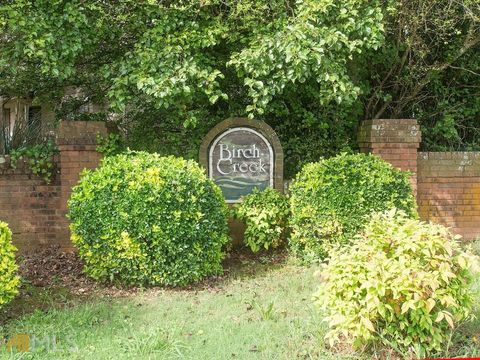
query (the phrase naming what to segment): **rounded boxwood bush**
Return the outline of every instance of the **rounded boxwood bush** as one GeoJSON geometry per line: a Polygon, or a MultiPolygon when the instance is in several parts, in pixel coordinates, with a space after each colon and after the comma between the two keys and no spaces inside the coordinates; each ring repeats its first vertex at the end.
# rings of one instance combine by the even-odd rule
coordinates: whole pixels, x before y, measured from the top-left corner
{"type": "Polygon", "coordinates": [[[368,219],[368,215],[375,211],[384,211],[395,207],[404,211],[410,216],[416,216],[416,209],[415,200],[409,180],[409,174],[395,168],[375,155],[355,154],[342,154],[332,158],[324,159],[319,162],[306,164],[297,175],[290,188],[291,221],[292,233],[289,244],[291,251],[300,259],[307,262],[326,257],[332,245],[341,242],[348,242],[364,225],[368,219]]]}
{"type": "Polygon", "coordinates": [[[85,171],[79,183],[73,190],[69,203],[72,236],[72,240],[85,264],[85,272],[95,279],[113,281],[129,285],[183,285],[222,271],[221,262],[223,258],[222,246],[228,241],[227,208],[220,190],[195,162],[173,157],[163,157],[143,152],[131,152],[106,158],[98,169],[85,171]]]}
{"type": "Polygon", "coordinates": [[[472,303],[472,283],[478,267],[478,258],[462,248],[456,238],[444,226],[421,222],[393,209],[385,213],[374,214],[362,233],[357,236],[351,247],[337,249],[332,252],[328,263],[322,271],[322,284],[316,297],[318,302],[326,313],[330,330],[327,337],[331,345],[339,341],[349,340],[356,346],[381,344],[394,349],[403,354],[422,358],[434,352],[444,349],[454,328],[470,316],[472,303]]]}
{"type": "Polygon", "coordinates": [[[12,245],[12,234],[6,223],[0,221],[0,307],[12,300],[17,295],[20,282],[20,280],[16,273],[18,269],[15,258],[15,253],[17,249],[12,245]]]}

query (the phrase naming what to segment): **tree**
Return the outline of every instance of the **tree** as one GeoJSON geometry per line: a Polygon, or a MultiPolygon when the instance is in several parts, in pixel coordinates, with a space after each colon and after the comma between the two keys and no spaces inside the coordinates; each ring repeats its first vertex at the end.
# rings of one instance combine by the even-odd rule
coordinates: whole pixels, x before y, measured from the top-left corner
{"type": "Polygon", "coordinates": [[[362,51],[380,46],[382,38],[382,12],[378,1],[350,0],[339,3],[332,0],[268,1],[249,0],[240,2],[219,0],[199,1],[140,1],[124,0],[117,2],[91,1],[36,1],[18,0],[9,2],[0,8],[2,34],[0,68],[2,93],[42,94],[45,90],[58,91],[67,85],[83,86],[108,96],[112,108],[118,111],[136,103],[147,104],[160,108],[182,108],[200,100],[213,104],[220,100],[235,99],[239,91],[246,92],[250,102],[246,110],[249,114],[262,114],[274,96],[283,93],[285,87],[313,79],[318,83],[318,100],[324,103],[350,101],[360,92],[347,73],[347,62],[362,51]],[[228,85],[236,85],[232,90],[228,85]]]}
{"type": "Polygon", "coordinates": [[[360,119],[375,117],[420,117],[426,127],[426,144],[475,146],[474,135],[477,128],[472,119],[478,119],[480,106],[471,95],[478,93],[479,4],[477,0],[344,0],[175,0],[68,1],[64,0],[9,0],[0,5],[0,96],[37,98],[54,104],[58,117],[65,117],[87,101],[107,102],[108,110],[130,135],[133,147],[193,157],[202,135],[217,122],[228,116],[248,116],[268,121],[279,134],[286,151],[287,171],[295,172],[301,163],[355,147],[355,129],[360,119]],[[80,88],[84,98],[66,100],[64,90],[70,87],[80,88]]]}
{"type": "Polygon", "coordinates": [[[425,141],[424,146],[430,149],[465,148],[478,147],[480,108],[479,93],[480,83],[480,3],[476,0],[441,0],[433,1],[411,0],[400,0],[385,8],[386,20],[386,40],[380,51],[367,57],[369,91],[365,91],[365,118],[418,118],[422,122],[425,141]]]}

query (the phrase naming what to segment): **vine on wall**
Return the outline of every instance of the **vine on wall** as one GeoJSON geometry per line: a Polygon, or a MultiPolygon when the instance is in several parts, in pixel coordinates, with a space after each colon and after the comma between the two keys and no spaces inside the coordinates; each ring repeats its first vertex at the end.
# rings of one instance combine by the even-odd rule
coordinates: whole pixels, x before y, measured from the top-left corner
{"type": "Polygon", "coordinates": [[[25,162],[29,167],[34,175],[41,177],[46,183],[51,183],[54,176],[56,167],[54,160],[54,155],[58,154],[58,149],[56,145],[53,141],[45,142],[47,143],[21,147],[11,151],[10,158],[10,166],[16,170],[19,160],[25,160],[25,162]]]}

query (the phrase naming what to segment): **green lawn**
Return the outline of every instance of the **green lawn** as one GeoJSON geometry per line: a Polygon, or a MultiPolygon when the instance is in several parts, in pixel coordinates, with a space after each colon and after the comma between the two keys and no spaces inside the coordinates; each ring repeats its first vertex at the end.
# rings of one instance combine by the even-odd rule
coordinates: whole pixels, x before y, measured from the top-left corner
{"type": "MultiPolygon", "coordinates": [[[[245,261],[232,269],[227,277],[200,287],[183,290],[170,290],[148,289],[126,297],[109,298],[99,295],[79,298],[70,296],[63,288],[38,289],[30,291],[30,302],[36,299],[44,310],[22,315],[7,322],[3,327],[3,336],[7,337],[13,334],[26,333],[35,337],[35,344],[29,353],[8,354],[4,346],[0,354],[1,358],[30,359],[350,359],[371,358],[371,356],[355,356],[343,349],[342,353],[327,351],[323,342],[325,327],[321,322],[322,318],[312,303],[311,298],[319,284],[317,268],[303,268],[286,263],[272,264],[267,260],[259,262],[245,261]]],[[[463,327],[456,333],[452,347],[457,355],[467,354],[471,355],[480,354],[480,350],[476,345],[474,336],[480,327],[480,323],[476,321],[463,327]]],[[[20,304],[12,304],[11,309],[19,309],[20,304]]]]}

